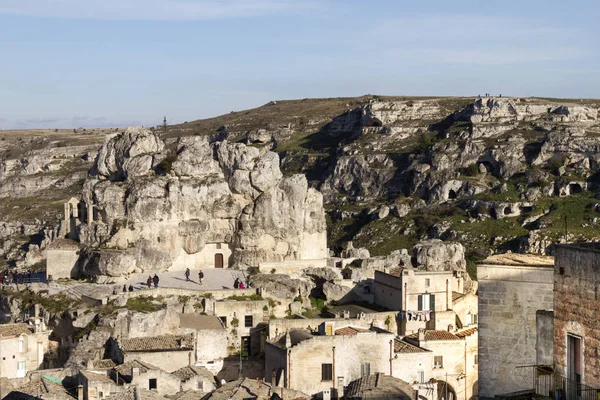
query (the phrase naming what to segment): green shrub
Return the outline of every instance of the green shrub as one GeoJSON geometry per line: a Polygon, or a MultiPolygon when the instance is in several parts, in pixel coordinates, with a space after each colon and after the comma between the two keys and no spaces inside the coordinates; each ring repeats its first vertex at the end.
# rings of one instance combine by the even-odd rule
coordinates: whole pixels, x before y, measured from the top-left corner
{"type": "Polygon", "coordinates": [[[154,299],[149,296],[140,296],[138,297],[132,297],[127,300],[126,307],[130,310],[145,313],[154,312],[158,311],[162,309],[162,305],[154,303],[154,299]]]}

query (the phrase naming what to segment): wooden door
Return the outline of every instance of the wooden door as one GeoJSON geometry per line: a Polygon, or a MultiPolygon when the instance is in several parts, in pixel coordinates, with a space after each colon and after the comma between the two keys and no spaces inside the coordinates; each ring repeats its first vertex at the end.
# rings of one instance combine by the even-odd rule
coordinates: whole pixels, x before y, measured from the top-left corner
{"type": "Polygon", "coordinates": [[[223,268],[223,254],[219,253],[218,253],[216,254],[215,255],[214,262],[215,268],[223,268]]]}

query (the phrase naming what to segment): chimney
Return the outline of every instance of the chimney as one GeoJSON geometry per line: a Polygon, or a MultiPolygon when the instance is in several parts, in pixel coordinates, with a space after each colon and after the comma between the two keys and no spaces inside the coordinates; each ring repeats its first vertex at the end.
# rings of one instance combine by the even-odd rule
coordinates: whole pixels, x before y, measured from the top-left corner
{"type": "Polygon", "coordinates": [[[349,310],[345,310],[343,311],[344,319],[349,319],[350,317],[350,312],[349,310]]]}
{"type": "Polygon", "coordinates": [[[291,337],[289,332],[287,332],[285,336],[285,348],[288,348],[292,346],[291,337]]]}
{"type": "Polygon", "coordinates": [[[79,385],[77,388],[77,399],[79,400],[83,400],[84,398],[84,396],[83,385],[79,385]]]}
{"type": "Polygon", "coordinates": [[[132,377],[137,376],[140,374],[140,369],[136,367],[134,368],[132,368],[132,377]]]}
{"type": "Polygon", "coordinates": [[[418,342],[425,341],[425,329],[421,328],[419,328],[418,331],[418,342]]]}

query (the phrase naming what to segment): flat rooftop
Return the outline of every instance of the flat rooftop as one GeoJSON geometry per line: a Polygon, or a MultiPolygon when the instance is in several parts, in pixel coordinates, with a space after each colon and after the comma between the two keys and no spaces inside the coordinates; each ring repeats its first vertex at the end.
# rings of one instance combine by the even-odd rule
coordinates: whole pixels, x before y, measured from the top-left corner
{"type": "Polygon", "coordinates": [[[505,253],[507,254],[499,254],[493,255],[479,262],[478,264],[496,265],[519,266],[554,266],[554,257],[530,254],[505,253]]]}

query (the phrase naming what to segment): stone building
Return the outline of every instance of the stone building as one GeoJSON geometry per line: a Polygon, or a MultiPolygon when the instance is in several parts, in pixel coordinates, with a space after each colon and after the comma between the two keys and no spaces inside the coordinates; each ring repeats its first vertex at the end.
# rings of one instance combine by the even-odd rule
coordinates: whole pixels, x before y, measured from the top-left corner
{"type": "MultiPolygon", "coordinates": [[[[449,400],[455,399],[462,400],[470,399],[478,394],[478,349],[477,345],[478,331],[477,327],[472,327],[454,333],[441,330],[420,330],[414,334],[404,337],[404,341],[419,348],[428,350],[432,353],[433,363],[428,366],[423,365],[418,373],[429,373],[429,376],[438,382],[437,389],[439,395],[449,400]]],[[[419,383],[428,381],[427,376],[420,378],[416,381],[419,383]]],[[[410,366],[416,365],[417,359],[412,357],[410,366]]],[[[422,361],[427,361],[425,356],[422,361]]]]}
{"type": "Polygon", "coordinates": [[[600,390],[600,244],[592,243],[584,245],[561,245],[556,248],[555,257],[554,280],[555,284],[554,297],[554,343],[553,350],[555,371],[572,382],[580,383],[600,390]]]}
{"type": "Polygon", "coordinates": [[[49,337],[50,331],[45,331],[43,323],[34,327],[23,323],[17,324],[0,324],[0,370],[4,378],[24,378],[29,371],[37,370],[43,366],[44,357],[49,348],[49,337]]]}
{"type": "Polygon", "coordinates": [[[134,361],[143,362],[149,364],[159,364],[164,371],[171,372],[183,367],[194,364],[195,360],[194,354],[196,349],[196,340],[193,334],[186,334],[182,335],[165,335],[150,337],[131,338],[120,340],[113,340],[110,347],[111,354],[111,358],[118,363],[126,363],[134,361]]]}
{"type": "Polygon", "coordinates": [[[364,376],[379,372],[391,374],[395,334],[378,328],[352,325],[337,328],[334,323],[325,322],[319,326],[318,333],[303,329],[293,329],[279,335],[267,342],[265,358],[265,379],[272,382],[273,386],[280,386],[314,395],[325,392],[342,393],[344,388],[352,381],[364,376]]]}
{"type": "Polygon", "coordinates": [[[46,265],[46,278],[54,280],[64,278],[70,279],[78,276],[79,243],[69,239],[60,238],[53,241],[48,247],[46,251],[47,256],[46,265]]]}
{"type": "Polygon", "coordinates": [[[453,271],[429,271],[410,268],[399,268],[393,275],[375,270],[374,291],[374,299],[375,303],[386,308],[399,311],[399,333],[403,335],[414,333],[421,329],[434,329],[448,330],[450,325],[455,329],[459,323],[461,327],[476,324],[477,320],[477,296],[465,290],[464,274],[453,271]]]}
{"type": "Polygon", "coordinates": [[[498,394],[508,393],[531,388],[531,372],[517,366],[536,365],[536,312],[540,310],[553,309],[553,294],[554,272],[553,257],[516,254],[493,255],[480,263],[477,270],[479,286],[479,394],[480,398],[491,398],[498,394]]]}
{"type": "Polygon", "coordinates": [[[216,315],[222,322],[228,332],[228,346],[233,349],[239,349],[244,353],[250,355],[255,355],[264,352],[264,336],[261,336],[260,331],[264,330],[269,320],[269,300],[232,300],[210,301],[207,298],[205,312],[216,315]]]}
{"type": "Polygon", "coordinates": [[[181,381],[180,388],[181,391],[197,390],[205,393],[210,392],[216,389],[216,384],[214,375],[204,367],[189,366],[187,367],[183,367],[171,374],[176,377],[181,381]]]}
{"type": "Polygon", "coordinates": [[[217,317],[213,315],[185,314],[180,314],[180,332],[185,334],[192,333],[195,338],[195,349],[193,361],[189,364],[199,367],[204,367],[213,374],[217,374],[223,367],[224,359],[228,356],[227,341],[227,332],[222,321],[217,317]]]}
{"type": "MultiPolygon", "coordinates": [[[[116,374],[116,378],[120,381],[139,388],[158,392],[156,393],[169,395],[179,392],[181,387],[181,379],[177,376],[166,371],[153,364],[136,360],[131,360],[114,368],[116,374]]],[[[169,355],[163,355],[163,364],[168,361],[169,355]]]]}

